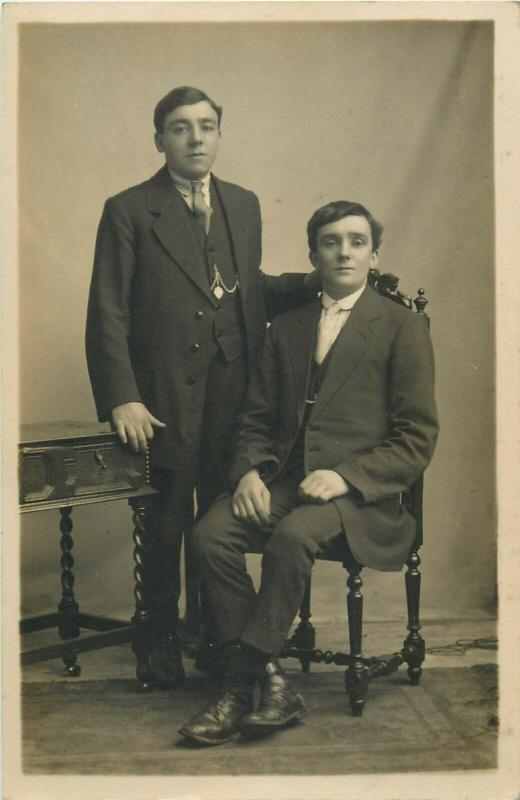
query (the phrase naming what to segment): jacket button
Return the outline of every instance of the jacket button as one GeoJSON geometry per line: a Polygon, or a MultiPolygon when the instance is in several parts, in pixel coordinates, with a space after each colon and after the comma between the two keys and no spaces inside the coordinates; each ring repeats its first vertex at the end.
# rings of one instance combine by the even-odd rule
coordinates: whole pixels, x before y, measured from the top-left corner
{"type": "Polygon", "coordinates": [[[198,310],[195,314],[195,318],[200,320],[201,319],[204,317],[204,313],[202,310],[198,310]]]}
{"type": "Polygon", "coordinates": [[[194,343],[191,348],[191,351],[194,353],[198,352],[200,349],[200,347],[198,343],[194,343]]]}
{"type": "Polygon", "coordinates": [[[192,377],[188,377],[186,381],[186,384],[190,386],[191,386],[195,384],[195,379],[192,377]]]}

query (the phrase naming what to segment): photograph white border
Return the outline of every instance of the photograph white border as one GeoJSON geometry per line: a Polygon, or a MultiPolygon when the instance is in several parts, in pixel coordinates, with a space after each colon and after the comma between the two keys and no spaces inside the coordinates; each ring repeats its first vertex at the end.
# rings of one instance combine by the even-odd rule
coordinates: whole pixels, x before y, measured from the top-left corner
{"type": "Polygon", "coordinates": [[[126,798],[132,800],[197,798],[258,800],[265,798],[312,800],[346,800],[363,797],[372,800],[481,800],[513,800],[520,795],[520,698],[518,674],[520,659],[519,537],[520,449],[519,424],[520,279],[517,273],[520,249],[519,215],[520,165],[520,4],[511,2],[340,2],[220,2],[190,3],[162,2],[8,3],[3,5],[3,171],[4,199],[2,221],[2,312],[3,636],[2,663],[4,796],[10,800],[126,798]],[[500,700],[499,766],[496,770],[395,774],[290,777],[280,776],[185,776],[129,777],[24,775],[21,771],[18,624],[20,590],[18,577],[17,430],[18,411],[17,276],[17,78],[18,70],[17,27],[25,22],[94,23],[99,22],[250,21],[341,21],[430,20],[493,20],[495,24],[495,141],[497,408],[497,484],[499,535],[499,628],[500,700]]]}

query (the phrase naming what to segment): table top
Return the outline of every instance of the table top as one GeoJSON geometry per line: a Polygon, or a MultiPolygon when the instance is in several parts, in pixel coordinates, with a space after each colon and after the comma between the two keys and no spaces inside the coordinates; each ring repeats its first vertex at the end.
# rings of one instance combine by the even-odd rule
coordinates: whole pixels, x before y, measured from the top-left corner
{"type": "Polygon", "coordinates": [[[96,437],[107,438],[112,438],[117,435],[112,431],[107,423],[74,421],[57,421],[51,422],[24,424],[20,425],[20,445],[31,445],[96,437]]]}
{"type": "MultiPolygon", "coordinates": [[[[30,455],[37,451],[53,450],[58,453],[64,450],[87,447],[99,448],[104,446],[124,448],[120,443],[116,432],[112,431],[107,424],[77,421],[56,421],[23,425],[20,428],[20,467],[25,461],[25,455],[30,455]]],[[[131,500],[156,494],[156,490],[146,482],[138,487],[125,480],[121,487],[119,479],[112,485],[94,481],[94,486],[87,491],[78,490],[77,495],[73,485],[69,486],[65,479],[72,476],[62,469],[57,467],[56,475],[51,469],[53,477],[44,476],[43,481],[53,485],[55,497],[24,499],[19,508],[24,513],[37,510],[62,508],[121,499],[131,500]]],[[[132,452],[130,462],[138,461],[142,467],[143,477],[149,472],[145,453],[136,454],[132,452]]],[[[83,478],[89,483],[88,469],[83,478]]],[[[129,463],[125,468],[133,465],[129,463]]]]}
{"type": "Polygon", "coordinates": [[[158,495],[158,491],[149,485],[144,485],[136,490],[127,489],[123,490],[113,490],[81,497],[70,497],[51,500],[37,501],[19,505],[19,511],[23,514],[38,511],[59,509],[84,505],[90,505],[117,500],[129,500],[148,497],[158,495]]]}

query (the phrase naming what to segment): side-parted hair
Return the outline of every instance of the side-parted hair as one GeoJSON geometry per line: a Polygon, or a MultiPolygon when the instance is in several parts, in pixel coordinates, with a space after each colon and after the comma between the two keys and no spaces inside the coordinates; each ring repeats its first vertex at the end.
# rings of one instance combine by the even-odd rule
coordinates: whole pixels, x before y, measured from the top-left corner
{"type": "Polygon", "coordinates": [[[381,244],[382,239],[383,227],[364,206],[358,203],[349,201],[335,201],[321,207],[314,212],[307,225],[308,246],[311,253],[315,253],[317,249],[317,235],[320,228],[330,223],[335,222],[347,216],[361,216],[365,218],[369,224],[371,229],[372,243],[372,251],[377,251],[381,244]]]}
{"type": "Polygon", "coordinates": [[[214,102],[208,95],[198,88],[187,86],[181,86],[173,89],[158,102],[154,111],[154,124],[156,132],[160,134],[163,133],[164,122],[166,117],[177,107],[185,105],[191,105],[203,101],[207,101],[217,115],[219,128],[220,126],[223,109],[214,102]]]}

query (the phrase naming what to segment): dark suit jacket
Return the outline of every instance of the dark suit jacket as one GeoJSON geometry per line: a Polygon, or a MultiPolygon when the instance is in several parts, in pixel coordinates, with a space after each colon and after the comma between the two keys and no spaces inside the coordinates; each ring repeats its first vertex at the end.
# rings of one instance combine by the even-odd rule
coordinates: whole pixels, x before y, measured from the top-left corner
{"type": "MultiPolygon", "coordinates": [[[[383,297],[367,287],[354,307],[335,344],[318,397],[306,425],[304,451],[305,473],[320,469],[333,469],[343,476],[353,491],[335,500],[353,555],[361,564],[381,570],[399,570],[409,553],[414,536],[414,521],[400,505],[398,495],[410,487],[428,465],[433,453],[438,431],[433,387],[434,373],[432,347],[425,318],[383,297]]],[[[271,480],[281,473],[303,422],[308,379],[321,305],[318,299],[280,316],[270,326],[259,366],[252,380],[239,430],[238,445],[231,476],[234,483],[248,470],[261,464],[271,464],[271,480]]]]}
{"type": "MultiPolygon", "coordinates": [[[[207,267],[198,247],[181,196],[174,186],[167,168],[163,168],[150,179],[111,198],[106,202],[98,232],[87,316],[86,346],[89,371],[100,422],[109,420],[114,406],[131,401],[143,401],[152,413],[168,426],[157,432],[152,445],[153,466],[182,469],[191,462],[203,411],[206,378],[209,359],[214,351],[213,324],[218,305],[209,290],[207,267]]],[[[260,272],[261,248],[261,221],[258,201],[254,193],[213,177],[213,185],[220,198],[228,224],[239,279],[248,353],[251,362],[264,334],[267,316],[304,300],[303,275],[269,277],[260,272]]]]}

